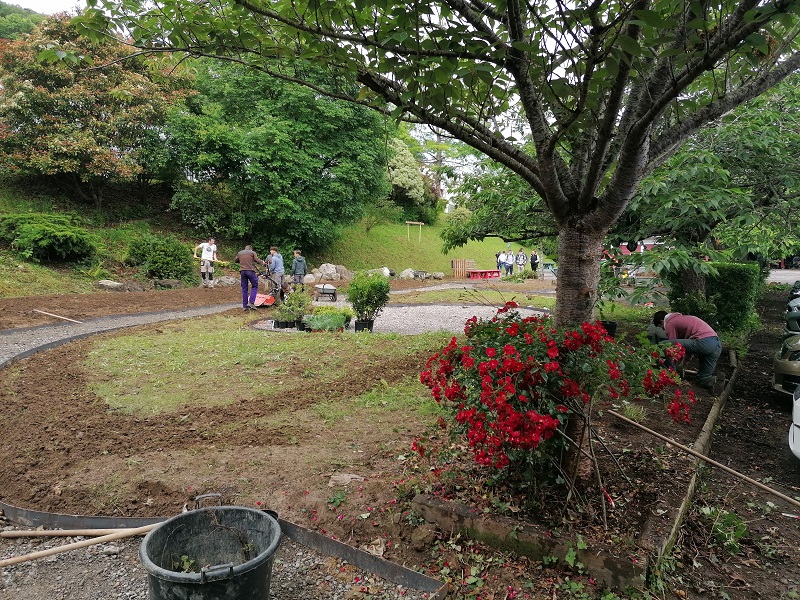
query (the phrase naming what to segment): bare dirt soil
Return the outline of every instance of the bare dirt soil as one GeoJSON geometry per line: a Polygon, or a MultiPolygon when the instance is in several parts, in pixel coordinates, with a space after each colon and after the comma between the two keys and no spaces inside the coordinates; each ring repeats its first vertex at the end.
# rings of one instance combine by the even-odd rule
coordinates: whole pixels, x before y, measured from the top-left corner
{"type": "MultiPolygon", "coordinates": [[[[800,515],[799,508],[744,483],[718,469],[711,468],[706,471],[704,485],[682,530],[676,586],[687,591],[690,598],[777,599],[800,598],[800,518],[785,515],[800,515]]],[[[780,347],[787,293],[783,291],[770,291],[760,300],[759,309],[762,326],[751,338],[747,354],[743,357],[737,382],[715,433],[711,455],[713,459],[796,500],[800,500],[800,461],[789,452],[787,438],[792,416],[792,400],[790,396],[771,390],[772,357],[780,347]]]]}
{"type": "MultiPolygon", "coordinates": [[[[295,395],[194,410],[188,407],[167,415],[136,417],[111,411],[86,388],[90,368],[83,362],[94,341],[89,339],[31,357],[0,372],[0,486],[3,501],[32,509],[83,514],[172,515],[199,493],[220,492],[224,502],[273,508],[287,519],[359,546],[383,539],[387,559],[416,567],[435,577],[454,579],[458,598],[570,598],[567,582],[580,580],[589,594],[597,590],[587,576],[495,553],[481,545],[451,540],[429,527],[420,527],[409,509],[414,492],[438,490],[411,451],[411,443],[432,425],[415,413],[394,412],[377,422],[366,422],[354,413],[328,427],[311,410],[320,399],[340,399],[375,386],[377,378],[393,383],[422,369],[427,356],[387,362],[379,372],[356,365],[341,388],[321,388],[311,383],[295,395]],[[329,485],[333,476],[357,476],[345,487],[329,485]],[[481,588],[468,576],[477,567],[481,588]]],[[[713,473],[683,532],[680,557],[668,587],[680,598],[788,598],[799,581],[797,521],[780,516],[781,512],[799,512],[758,492],[713,473]],[[736,554],[720,549],[701,507],[721,506],[749,521],[736,554]],[[776,508],[763,515],[768,501],[775,502],[776,508]]],[[[779,343],[773,320],[779,320],[786,293],[770,293],[762,303],[765,329],[755,337],[715,443],[716,459],[796,496],[800,472],[784,447],[791,411],[789,399],[769,392],[770,356],[779,343]]],[[[628,538],[691,472],[690,460],[664,444],[626,426],[606,421],[605,436],[624,457],[625,478],[609,467],[607,484],[619,507],[610,517],[610,530],[628,538]]],[[[78,319],[237,301],[237,288],[221,288],[0,300],[0,329],[42,324],[35,308],[78,319]]],[[[687,444],[695,438],[713,399],[700,390],[691,426],[668,425],[662,411],[652,412],[645,423],[687,444]]],[[[597,525],[596,514],[569,515],[577,523],[594,517],[591,539],[605,539],[609,545],[626,543],[597,525]]],[[[485,493],[474,502],[490,510],[498,508],[485,493]]],[[[144,334],[160,335],[164,325],[141,328],[144,334]]],[[[621,554],[635,552],[620,546],[621,554]]],[[[721,364],[720,375],[730,371],[721,364]]]]}

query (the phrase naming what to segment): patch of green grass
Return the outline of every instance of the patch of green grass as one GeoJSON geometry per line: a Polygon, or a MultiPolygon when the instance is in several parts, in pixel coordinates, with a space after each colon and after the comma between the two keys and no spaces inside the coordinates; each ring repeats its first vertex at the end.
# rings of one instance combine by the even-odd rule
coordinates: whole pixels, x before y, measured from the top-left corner
{"type": "Polygon", "coordinates": [[[311,262],[327,262],[344,265],[351,269],[358,270],[386,266],[398,272],[410,268],[432,272],[442,272],[448,275],[452,274],[451,259],[475,259],[476,268],[495,268],[497,251],[505,247],[505,243],[498,238],[489,238],[480,242],[473,241],[446,254],[442,254],[442,241],[439,235],[444,227],[443,222],[431,225],[423,225],[421,229],[417,226],[407,226],[403,224],[379,225],[366,232],[364,226],[358,225],[344,228],[341,238],[342,242],[319,256],[313,256],[311,262]]]}
{"type": "MultiPolygon", "coordinates": [[[[384,362],[398,358],[430,354],[440,349],[444,342],[441,334],[426,334],[417,336],[332,334],[336,343],[320,343],[320,337],[327,334],[301,335],[279,335],[241,328],[241,318],[220,315],[204,319],[162,324],[158,328],[97,341],[87,357],[86,366],[94,374],[89,383],[90,389],[113,408],[127,413],[152,414],[175,411],[183,405],[202,406],[222,405],[257,398],[270,402],[283,397],[307,384],[309,370],[314,372],[315,381],[328,385],[348,376],[347,365],[379,368],[384,362]]],[[[325,421],[337,416],[323,406],[320,410],[333,416],[322,416],[325,421]]]]}
{"type": "Polygon", "coordinates": [[[353,400],[356,406],[376,412],[392,412],[405,409],[411,409],[429,414],[437,412],[430,410],[431,406],[438,407],[432,398],[428,389],[421,384],[417,376],[410,376],[393,385],[383,380],[375,387],[353,400]]]}
{"type": "Polygon", "coordinates": [[[342,401],[337,399],[330,401],[326,401],[315,404],[312,410],[315,415],[327,425],[331,425],[345,417],[348,413],[342,401]]]}
{"type": "MultiPolygon", "coordinates": [[[[93,286],[94,280],[72,269],[65,267],[55,268],[19,260],[11,251],[0,250],[0,298],[6,298],[43,295],[50,293],[87,293],[98,290],[93,286]]],[[[46,306],[42,306],[42,310],[46,310],[46,306]]]]}

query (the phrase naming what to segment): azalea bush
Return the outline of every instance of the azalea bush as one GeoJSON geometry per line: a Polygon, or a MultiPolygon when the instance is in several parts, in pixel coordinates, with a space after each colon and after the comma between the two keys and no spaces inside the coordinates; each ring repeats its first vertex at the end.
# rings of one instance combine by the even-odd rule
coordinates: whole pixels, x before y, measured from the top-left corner
{"type": "Polygon", "coordinates": [[[682,390],[680,378],[674,370],[666,367],[668,360],[678,360],[684,355],[682,346],[635,348],[615,341],[599,323],[584,323],[575,330],[559,330],[545,317],[520,317],[515,303],[507,303],[492,319],[468,319],[465,328],[466,343],[460,344],[455,336],[448,345],[429,359],[419,379],[430,389],[435,400],[451,413],[454,432],[464,436],[476,462],[495,472],[513,473],[517,476],[558,478],[565,475],[565,457],[578,456],[581,448],[589,440],[594,406],[625,401],[661,400],[674,420],[688,422],[690,405],[695,401],[693,392],[682,390]]]}

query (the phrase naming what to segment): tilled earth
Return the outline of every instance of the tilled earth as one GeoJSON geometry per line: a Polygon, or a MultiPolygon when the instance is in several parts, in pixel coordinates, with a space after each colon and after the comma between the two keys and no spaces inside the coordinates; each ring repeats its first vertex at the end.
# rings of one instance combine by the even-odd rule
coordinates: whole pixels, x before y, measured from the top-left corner
{"type": "MultiPolygon", "coordinates": [[[[392,542],[386,555],[393,561],[428,567],[435,577],[449,561],[458,561],[454,545],[442,544],[432,553],[437,534],[408,528],[407,515],[392,506],[402,486],[403,467],[398,468],[397,455],[407,451],[418,424],[410,423],[391,440],[373,440],[370,424],[350,421],[347,432],[331,432],[291,431],[273,445],[265,458],[257,437],[248,442],[214,433],[224,415],[222,410],[209,410],[187,421],[183,414],[164,418],[125,419],[97,409],[94,397],[85,392],[80,364],[90,340],[74,344],[58,358],[44,354],[25,361],[27,368],[0,375],[6,413],[2,485],[3,499],[31,508],[82,513],[113,510],[115,514],[169,514],[198,492],[235,479],[229,476],[239,465],[260,466],[262,478],[276,482],[269,504],[289,519],[358,544],[379,535],[392,542]],[[326,477],[342,469],[370,474],[350,495],[351,504],[332,511],[326,477]],[[119,498],[103,483],[125,473],[128,477],[145,470],[135,493],[119,498]],[[96,486],[75,494],[69,484],[86,476],[72,470],[95,468],[96,486]],[[308,483],[296,476],[316,460],[327,466],[308,483]],[[325,453],[340,452],[342,442],[351,444],[350,456],[333,464],[325,453]],[[297,459],[296,444],[318,446],[318,455],[297,459]],[[235,465],[225,448],[238,447],[235,465]],[[281,463],[296,465],[291,471],[280,468],[281,463]],[[372,517],[360,518],[359,511],[371,511],[372,517]],[[224,473],[217,480],[202,473],[224,473]],[[206,460],[191,459],[202,451],[206,460]],[[449,547],[453,556],[442,556],[449,547]]],[[[684,529],[669,586],[679,598],[793,598],[798,581],[798,521],[781,516],[782,512],[796,514],[798,510],[712,470],[684,529]],[[747,528],[734,546],[725,547],[725,527],[736,521],[728,513],[744,518],[747,528]]],[[[800,464],[786,450],[786,435],[791,417],[791,400],[770,390],[771,356],[779,344],[781,315],[786,292],[768,293],[761,305],[763,328],[753,339],[714,443],[714,458],[793,497],[800,486],[800,464]]],[[[110,314],[123,314],[236,301],[237,289],[223,288],[0,300],[0,328],[32,326],[50,318],[33,311],[33,307],[78,320],[110,314]]],[[[527,598],[562,598],[565,578],[578,576],[513,560],[500,560],[488,572],[495,582],[486,592],[486,598],[499,598],[508,585],[520,590],[528,582],[527,598]]],[[[418,363],[390,365],[381,376],[389,381],[420,368],[426,357],[420,357],[418,363]]],[[[711,399],[699,393],[698,422],[691,430],[671,432],[687,443],[696,432],[711,399]]],[[[672,466],[651,480],[648,495],[668,488],[672,466]]],[[[355,370],[348,387],[372,385],[374,373],[355,370]]],[[[633,443],[644,448],[661,446],[642,436],[633,443]]],[[[664,450],[646,450],[650,454],[665,459],[664,450]]],[[[234,502],[236,489],[227,488],[234,502]]]]}
{"type": "MultiPolygon", "coordinates": [[[[785,599],[800,598],[800,519],[800,509],[712,467],[706,470],[704,483],[682,532],[678,556],[676,586],[687,591],[692,598],[785,599]]],[[[800,461],[789,452],[787,438],[792,416],[792,398],[771,389],[773,355],[780,347],[787,292],[770,290],[761,300],[759,306],[762,327],[752,336],[747,354],[741,358],[741,366],[735,387],[717,427],[711,453],[713,459],[794,499],[800,500],[800,461]]]]}

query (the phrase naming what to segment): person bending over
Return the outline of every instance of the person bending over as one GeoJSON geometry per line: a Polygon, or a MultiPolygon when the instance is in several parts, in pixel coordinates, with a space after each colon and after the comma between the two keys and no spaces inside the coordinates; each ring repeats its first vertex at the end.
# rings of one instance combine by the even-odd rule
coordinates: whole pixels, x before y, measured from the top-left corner
{"type": "Polygon", "coordinates": [[[678,343],[682,345],[688,355],[694,355],[698,357],[699,365],[695,383],[704,389],[711,390],[716,382],[714,372],[721,353],[721,343],[718,335],[713,328],[700,318],[675,312],[657,311],[653,317],[653,325],[663,328],[666,334],[667,340],[660,343],[678,343]]]}

